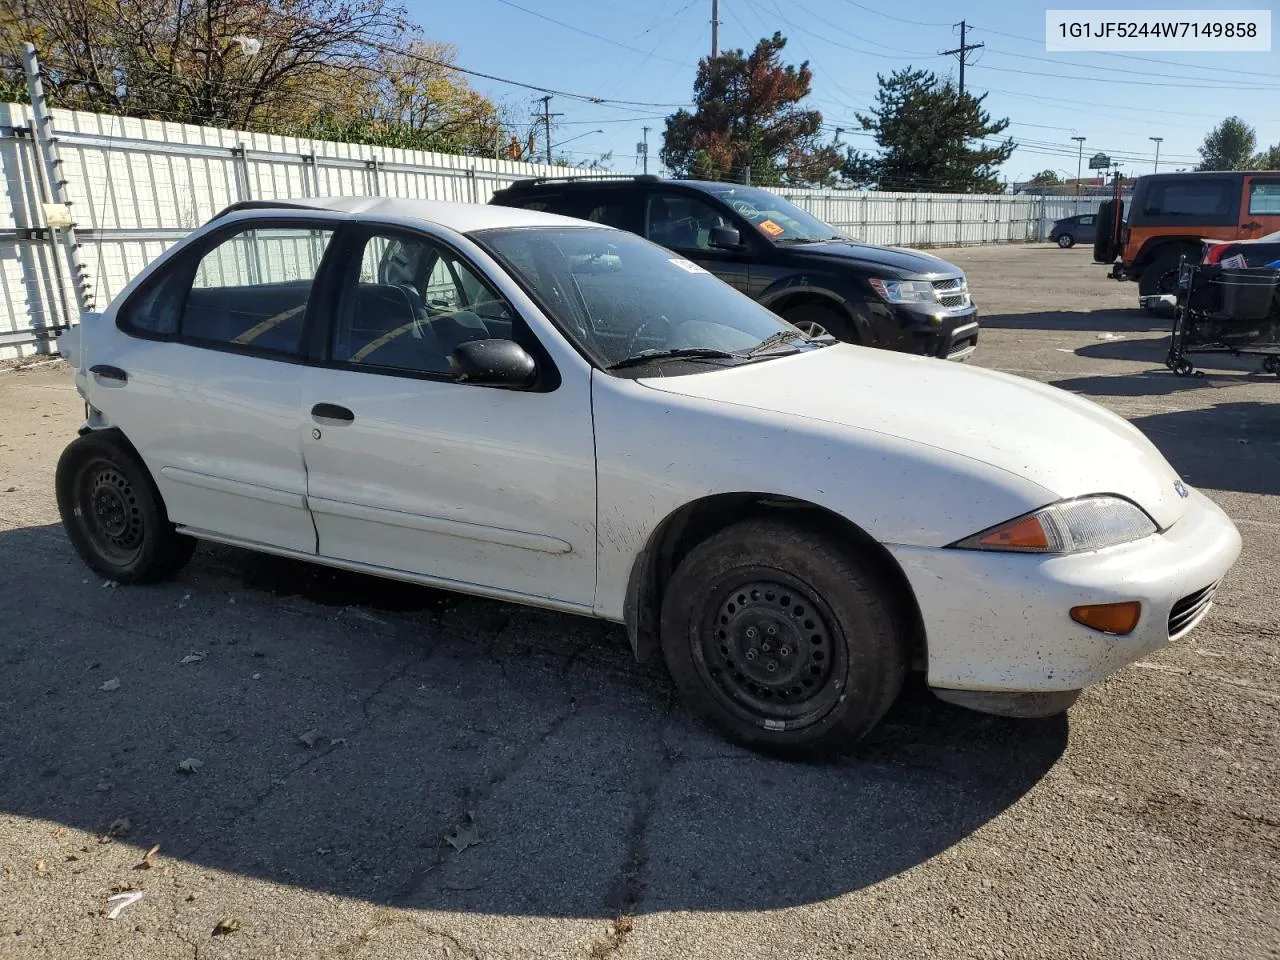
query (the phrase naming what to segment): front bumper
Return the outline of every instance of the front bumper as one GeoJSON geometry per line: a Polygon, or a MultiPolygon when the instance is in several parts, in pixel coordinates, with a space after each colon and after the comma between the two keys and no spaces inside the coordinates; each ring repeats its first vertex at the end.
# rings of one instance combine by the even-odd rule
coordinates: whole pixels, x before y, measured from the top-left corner
{"type": "Polygon", "coordinates": [[[935,315],[910,309],[902,305],[892,305],[893,325],[904,333],[899,349],[908,352],[957,361],[966,360],[976,349],[980,329],[978,309],[972,305],[962,311],[948,311],[935,315]]]}
{"type": "Polygon", "coordinates": [[[890,547],[912,586],[922,614],[928,649],[929,686],[962,690],[1022,692],[1070,691],[1099,682],[1115,671],[1188,633],[1210,608],[1211,596],[1196,595],[1219,582],[1239,555],[1241,542],[1236,528],[1216,504],[1192,489],[1185,513],[1170,529],[1141,540],[1086,554],[1052,557],[943,548],[890,547]],[[1141,600],[1143,607],[1138,626],[1127,636],[1106,635],[1070,620],[1069,609],[1075,605],[1141,600]]]}

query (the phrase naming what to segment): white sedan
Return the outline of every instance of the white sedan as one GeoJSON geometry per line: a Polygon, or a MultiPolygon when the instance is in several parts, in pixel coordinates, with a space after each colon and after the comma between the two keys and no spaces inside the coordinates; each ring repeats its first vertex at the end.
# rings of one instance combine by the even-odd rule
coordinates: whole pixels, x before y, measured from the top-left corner
{"type": "Polygon", "coordinates": [[[884,715],[914,664],[942,698],[992,712],[1029,716],[1064,711],[1084,687],[1185,634],[1199,622],[1241,547],[1237,531],[1217,505],[1185,484],[1146,438],[1126,421],[1076,396],[1014,376],[807,337],[695,265],[633,235],[590,223],[511,208],[364,197],[233,206],[149,265],[110,306],[61,338],[89,416],[57,466],[57,498],[68,537],[89,567],[115,581],[140,584],[176,573],[201,539],[624,623],[639,658],[660,650],[687,705],[741,743],[786,754],[846,748],[884,715]]]}

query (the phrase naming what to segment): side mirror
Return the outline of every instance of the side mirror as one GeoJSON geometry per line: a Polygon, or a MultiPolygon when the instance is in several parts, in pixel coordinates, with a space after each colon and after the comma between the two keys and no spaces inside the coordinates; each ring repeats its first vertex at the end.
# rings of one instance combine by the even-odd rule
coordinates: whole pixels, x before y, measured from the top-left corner
{"type": "Polygon", "coordinates": [[[710,247],[719,249],[736,250],[741,249],[742,245],[741,238],[738,230],[734,227],[719,225],[710,228],[708,243],[710,247]]]}
{"type": "Polygon", "coordinates": [[[464,342],[458,345],[451,357],[451,364],[460,382],[519,388],[531,387],[537,378],[536,363],[529,353],[513,341],[504,339],[481,339],[464,342]]]}

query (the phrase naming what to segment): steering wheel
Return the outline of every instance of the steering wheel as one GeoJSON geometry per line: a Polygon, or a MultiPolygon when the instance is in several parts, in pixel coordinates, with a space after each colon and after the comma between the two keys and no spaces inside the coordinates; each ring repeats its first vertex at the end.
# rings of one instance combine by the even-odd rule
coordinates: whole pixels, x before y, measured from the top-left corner
{"type": "Polygon", "coordinates": [[[625,356],[633,356],[637,351],[637,345],[643,338],[645,331],[658,324],[665,324],[665,334],[661,337],[651,337],[651,339],[659,340],[664,339],[669,340],[674,330],[674,326],[671,320],[664,315],[658,315],[642,322],[634,331],[627,344],[625,356]]]}

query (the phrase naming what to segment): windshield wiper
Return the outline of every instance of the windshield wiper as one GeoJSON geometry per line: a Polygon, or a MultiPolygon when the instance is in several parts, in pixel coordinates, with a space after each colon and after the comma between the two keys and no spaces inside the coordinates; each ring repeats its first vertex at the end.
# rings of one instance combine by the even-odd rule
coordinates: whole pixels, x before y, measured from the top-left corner
{"type": "Polygon", "coordinates": [[[783,329],[769,336],[744,354],[748,357],[753,357],[768,350],[793,340],[809,341],[807,337],[800,331],[791,329],[783,329]]]}
{"type": "Polygon", "coordinates": [[[742,360],[744,355],[739,353],[734,353],[712,348],[689,347],[685,348],[659,349],[647,350],[625,358],[608,366],[607,369],[614,370],[640,365],[657,360],[674,359],[723,359],[742,360]]]}

